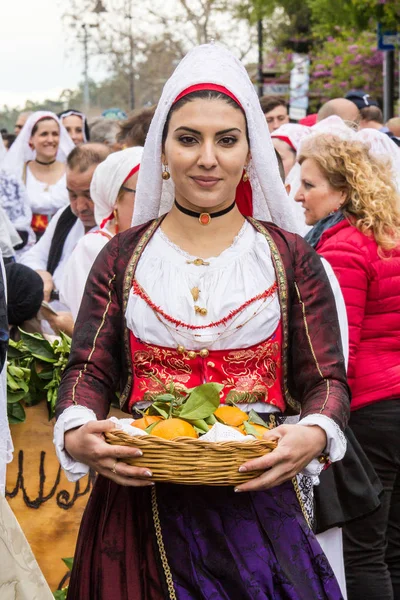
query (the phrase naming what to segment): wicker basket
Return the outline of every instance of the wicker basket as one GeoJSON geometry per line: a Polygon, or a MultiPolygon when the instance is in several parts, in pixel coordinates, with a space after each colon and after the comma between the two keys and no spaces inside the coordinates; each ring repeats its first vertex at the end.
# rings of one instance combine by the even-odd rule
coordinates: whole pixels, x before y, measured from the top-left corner
{"type": "Polygon", "coordinates": [[[275,442],[260,440],[242,443],[234,441],[216,442],[209,442],[186,437],[177,438],[172,441],[150,435],[146,436],[131,436],[118,430],[104,434],[107,442],[114,445],[130,446],[140,449],[144,456],[125,460],[128,464],[139,467],[148,467],[153,473],[152,481],[165,482],[187,485],[226,486],[240,484],[257,476],[257,472],[239,473],[238,469],[245,462],[259,457],[272,451],[276,446],[275,442]]]}

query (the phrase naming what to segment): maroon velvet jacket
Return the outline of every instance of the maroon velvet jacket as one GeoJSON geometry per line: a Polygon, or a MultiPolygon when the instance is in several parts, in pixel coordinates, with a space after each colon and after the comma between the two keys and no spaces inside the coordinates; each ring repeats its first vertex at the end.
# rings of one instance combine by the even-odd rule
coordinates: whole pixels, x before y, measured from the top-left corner
{"type": "MultiPolygon", "coordinates": [[[[248,219],[268,240],[277,277],[283,324],[283,353],[284,391],[288,414],[301,413],[302,417],[318,413],[331,417],[343,430],[347,423],[350,402],[335,302],[324,268],[317,254],[301,237],[285,232],[271,223],[263,223],[248,219]]],[[[57,417],[69,406],[77,404],[91,408],[100,420],[106,418],[111,402],[119,391],[121,408],[126,411],[133,378],[128,333],[124,316],[135,267],[146,244],[158,226],[160,219],[115,236],[100,253],[90,273],[74,331],[71,355],[60,385],[56,410],[57,417]]]]}

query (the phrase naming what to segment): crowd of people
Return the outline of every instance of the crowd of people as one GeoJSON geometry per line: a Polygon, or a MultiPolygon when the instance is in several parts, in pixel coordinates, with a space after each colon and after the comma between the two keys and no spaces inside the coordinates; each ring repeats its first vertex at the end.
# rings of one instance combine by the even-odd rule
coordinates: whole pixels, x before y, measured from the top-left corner
{"type": "Polygon", "coordinates": [[[157,107],[140,109],[124,120],[100,119],[90,125],[81,111],[21,113],[15,125],[15,138],[0,153],[0,240],[10,301],[8,319],[15,337],[19,327],[53,336],[63,332],[73,336],[71,355],[59,391],[55,437],[56,453],[70,481],[76,481],[92,468],[99,474],[81,525],[68,598],[115,600],[208,599],[312,600],[400,600],[400,292],[400,117],[385,123],[377,102],[361,90],[351,90],[342,98],[333,99],[298,123],[291,123],[285,98],[258,97],[244,67],[226,50],[213,43],[191,50],[167,82],[157,107]],[[255,472],[255,478],[235,489],[153,484],[150,470],[129,466],[124,460],[138,455],[138,449],[107,445],[102,434],[116,426],[106,417],[117,392],[121,408],[137,418],[144,407],[143,397],[172,381],[190,382],[190,387],[209,381],[225,382],[227,375],[239,408],[255,410],[267,422],[276,424],[265,437],[280,442],[271,454],[243,465],[241,469],[255,472]]]}

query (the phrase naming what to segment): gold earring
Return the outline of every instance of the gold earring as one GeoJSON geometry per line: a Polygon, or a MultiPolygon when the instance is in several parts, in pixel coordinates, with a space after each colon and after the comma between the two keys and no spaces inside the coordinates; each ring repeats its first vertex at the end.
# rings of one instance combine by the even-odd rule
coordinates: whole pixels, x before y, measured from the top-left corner
{"type": "Polygon", "coordinates": [[[244,171],[243,178],[242,177],[243,182],[247,182],[249,180],[249,176],[247,171],[247,167],[244,167],[244,171]]]}
{"type": "Polygon", "coordinates": [[[168,166],[166,165],[163,166],[162,178],[165,182],[166,181],[170,179],[170,174],[168,170],[168,166]]]}
{"type": "Polygon", "coordinates": [[[118,209],[115,208],[113,211],[113,214],[115,222],[115,232],[116,234],[119,233],[119,229],[118,214],[118,209]]]}

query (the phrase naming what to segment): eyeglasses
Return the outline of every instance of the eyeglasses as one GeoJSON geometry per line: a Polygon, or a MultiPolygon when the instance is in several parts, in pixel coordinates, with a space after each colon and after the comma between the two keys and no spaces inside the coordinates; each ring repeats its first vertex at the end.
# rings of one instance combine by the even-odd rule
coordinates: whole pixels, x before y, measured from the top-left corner
{"type": "Polygon", "coordinates": [[[123,190],[127,192],[137,193],[136,192],[136,190],[131,188],[125,187],[127,186],[122,185],[121,188],[123,190]]]}
{"type": "Polygon", "coordinates": [[[16,124],[15,127],[15,129],[20,129],[20,130],[24,127],[21,125],[16,124]]]}

